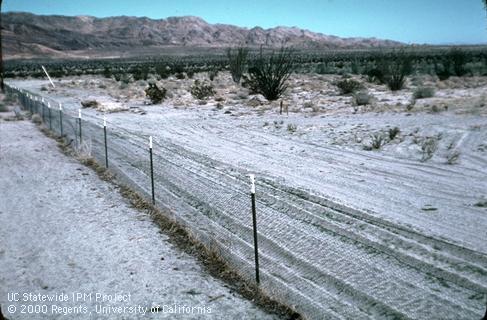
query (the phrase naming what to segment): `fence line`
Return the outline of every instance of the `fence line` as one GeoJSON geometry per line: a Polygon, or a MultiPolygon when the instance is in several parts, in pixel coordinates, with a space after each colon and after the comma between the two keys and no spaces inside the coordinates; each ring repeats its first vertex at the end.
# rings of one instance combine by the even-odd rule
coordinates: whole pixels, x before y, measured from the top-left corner
{"type": "MultiPolygon", "coordinates": [[[[352,210],[310,192],[281,185],[270,177],[263,176],[251,183],[250,203],[248,173],[232,166],[187,149],[171,141],[133,132],[89,113],[78,113],[65,106],[56,117],[48,113],[50,129],[78,147],[88,146],[94,158],[108,168],[110,155],[110,170],[123,182],[153,202],[156,206],[164,209],[177,221],[188,228],[198,240],[219,253],[223,259],[248,281],[256,281],[262,289],[277,300],[291,307],[309,319],[359,319],[372,317],[383,318],[422,318],[426,314],[434,314],[441,318],[470,318],[478,315],[473,302],[468,300],[461,305],[443,296],[458,296],[459,286],[444,294],[428,291],[418,279],[418,269],[398,261],[406,259],[395,251],[378,245],[358,232],[354,233],[350,231],[356,221],[359,229],[367,223],[372,224],[374,232],[382,232],[381,227],[386,226],[387,238],[394,226],[375,217],[368,217],[366,213],[352,210]],[[385,259],[375,253],[382,251],[388,253],[385,259]],[[149,159],[147,159],[147,143],[149,139],[149,159]],[[389,256],[399,257],[393,262],[389,256]],[[424,302],[417,300],[420,293],[424,302]],[[359,220],[360,215],[369,220],[359,220]]],[[[40,97],[23,89],[7,86],[9,91],[18,95],[23,107],[33,113],[38,113],[46,124],[44,108],[46,104],[56,105],[56,101],[47,97],[40,97]]],[[[482,284],[474,290],[473,295],[483,290],[482,284]]],[[[444,249],[443,243],[437,242],[444,249]]]]}

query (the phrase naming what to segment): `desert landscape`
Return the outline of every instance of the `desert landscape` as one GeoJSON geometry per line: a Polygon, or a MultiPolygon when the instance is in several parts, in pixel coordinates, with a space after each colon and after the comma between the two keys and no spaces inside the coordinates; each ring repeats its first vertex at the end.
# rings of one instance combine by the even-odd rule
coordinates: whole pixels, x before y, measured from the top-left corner
{"type": "MultiPolygon", "coordinates": [[[[6,16],[6,39],[10,58],[6,62],[7,113],[0,113],[0,124],[9,140],[37,128],[19,116],[32,122],[78,160],[109,172],[115,181],[150,202],[194,241],[218,256],[239,283],[259,291],[263,295],[247,305],[241,288],[230,287],[235,296],[219,286],[232,281],[224,277],[204,289],[220,292],[191,300],[203,303],[209,299],[217,310],[228,310],[209,318],[237,318],[240,311],[249,319],[482,319],[487,308],[487,49],[483,46],[412,47],[390,40],[332,37],[295,28],[245,29],[227,25],[211,25],[196,17],[159,20],[135,19],[123,43],[110,42],[104,38],[82,38],[78,34],[111,30],[102,36],[122,41],[115,35],[128,18],[96,19],[92,17],[46,17],[13,13],[6,16]],[[249,175],[255,176],[255,191],[260,279],[255,284],[256,264],[249,175]],[[124,52],[116,46],[139,46],[145,37],[153,40],[141,51],[124,52]],[[30,44],[33,25],[43,30],[36,46],[30,44]],[[163,49],[166,44],[166,53],[155,58],[152,51],[163,49]],[[54,46],[62,29],[66,41],[54,46]],[[228,303],[236,303],[235,313],[230,313],[228,303]],[[154,33],[157,28],[172,31],[164,34],[154,33]],[[44,60],[51,52],[58,60],[44,60]],[[92,59],[82,58],[92,49],[92,59]],[[283,39],[289,39],[289,47],[282,46],[283,39]]],[[[150,226],[145,226],[153,243],[159,243],[150,226]]],[[[189,264],[184,256],[174,262],[182,268],[189,264]]],[[[5,193],[16,185],[8,183],[1,186],[5,193]]],[[[0,211],[8,220],[9,204],[0,211]]],[[[125,219],[118,211],[112,219],[125,219]]],[[[141,299],[150,299],[155,289],[141,299]]],[[[2,279],[4,286],[13,282],[2,279]]],[[[96,216],[89,221],[96,226],[96,216]]]]}

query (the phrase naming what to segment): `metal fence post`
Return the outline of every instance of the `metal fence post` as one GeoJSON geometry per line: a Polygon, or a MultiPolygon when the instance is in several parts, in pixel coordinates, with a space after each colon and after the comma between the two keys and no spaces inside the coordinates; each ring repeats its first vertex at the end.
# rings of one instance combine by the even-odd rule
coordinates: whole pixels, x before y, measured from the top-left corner
{"type": "Polygon", "coordinates": [[[150,136],[149,139],[149,144],[150,160],[150,164],[151,182],[152,200],[152,204],[155,205],[155,199],[154,184],[153,165],[153,156],[152,136],[150,136]]]}
{"type": "Polygon", "coordinates": [[[44,104],[44,100],[42,97],[42,102],[41,107],[42,105],[42,111],[41,109],[42,113],[42,121],[44,124],[45,120],[45,117],[44,106],[45,108],[44,104]]]}
{"type": "Polygon", "coordinates": [[[52,132],[52,124],[51,113],[51,109],[50,102],[48,102],[48,108],[49,124],[49,128],[52,132]]]}
{"type": "Polygon", "coordinates": [[[79,109],[78,124],[79,122],[79,135],[80,147],[82,143],[82,122],[81,113],[81,109],[79,109]]]}
{"type": "Polygon", "coordinates": [[[260,284],[259,267],[258,245],[257,230],[256,212],[255,197],[255,177],[252,173],[248,176],[250,177],[251,187],[251,200],[252,212],[253,228],[254,248],[255,266],[255,270],[256,280],[257,284],[260,284]]]}
{"type": "Polygon", "coordinates": [[[105,163],[107,169],[108,167],[108,158],[107,141],[107,128],[106,117],[105,115],[103,119],[104,133],[104,137],[105,155],[105,163]]]}
{"type": "Polygon", "coordinates": [[[59,112],[60,128],[60,134],[62,138],[63,135],[63,117],[62,106],[60,102],[59,105],[59,112]]]}

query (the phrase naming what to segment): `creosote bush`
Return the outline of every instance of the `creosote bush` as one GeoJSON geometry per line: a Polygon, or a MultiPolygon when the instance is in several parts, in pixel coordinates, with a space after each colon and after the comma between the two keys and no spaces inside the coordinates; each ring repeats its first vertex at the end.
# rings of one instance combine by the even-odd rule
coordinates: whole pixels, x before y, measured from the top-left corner
{"type": "Polygon", "coordinates": [[[277,53],[273,51],[268,55],[263,54],[262,50],[257,58],[253,60],[249,68],[249,76],[246,84],[249,88],[251,92],[260,93],[269,101],[278,100],[288,87],[287,82],[294,68],[294,62],[291,49],[285,48],[281,48],[279,52],[277,53]]]}
{"type": "Polygon", "coordinates": [[[145,93],[148,98],[150,99],[152,104],[157,104],[161,102],[165,99],[167,92],[168,91],[164,88],[159,88],[156,84],[152,83],[150,83],[148,88],[145,89],[145,93]]]}
{"type": "Polygon", "coordinates": [[[339,89],[341,95],[342,94],[349,94],[353,93],[363,87],[362,86],[361,83],[353,79],[345,79],[341,80],[336,84],[339,89]]]}
{"type": "Polygon", "coordinates": [[[247,60],[248,52],[247,48],[240,47],[236,49],[234,53],[230,47],[227,51],[227,54],[229,66],[230,74],[231,72],[232,79],[235,83],[239,84],[243,74],[244,73],[247,60]]]}
{"type": "Polygon", "coordinates": [[[214,95],[215,91],[213,85],[204,81],[195,80],[192,86],[191,87],[191,92],[192,96],[198,99],[202,100],[214,95]]]}

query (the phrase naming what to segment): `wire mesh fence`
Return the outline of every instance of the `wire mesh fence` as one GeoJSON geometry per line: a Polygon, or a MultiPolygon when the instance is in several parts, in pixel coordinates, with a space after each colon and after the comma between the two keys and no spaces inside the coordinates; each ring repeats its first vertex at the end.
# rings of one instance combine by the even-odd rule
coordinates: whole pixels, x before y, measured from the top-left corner
{"type": "MultiPolygon", "coordinates": [[[[418,271],[412,260],[405,263],[400,262],[405,257],[372,241],[359,230],[366,228],[382,234],[398,243],[398,239],[371,219],[367,221],[356,218],[360,213],[354,213],[308,192],[282,185],[270,178],[258,177],[256,184],[256,205],[259,252],[260,287],[272,297],[291,307],[309,319],[359,319],[372,317],[383,318],[423,318],[425,314],[434,314],[443,319],[470,316],[474,318],[481,312],[475,301],[457,298],[460,292],[466,296],[481,292],[486,284],[485,278],[477,283],[480,287],[469,289],[457,284],[449,288],[424,287],[425,275],[418,271]],[[357,226],[357,231],[350,231],[357,226]]],[[[93,114],[85,114],[72,108],[65,108],[52,99],[41,97],[17,88],[9,87],[10,92],[17,94],[25,109],[40,116],[46,126],[76,148],[81,149],[101,165],[108,163],[109,168],[122,182],[150,200],[154,191],[155,204],[188,229],[199,241],[220,254],[223,259],[248,281],[254,281],[256,276],[250,187],[248,174],[228,164],[190,150],[169,140],[155,137],[152,144],[153,170],[153,186],[151,182],[151,165],[149,149],[149,136],[127,130],[93,114]]],[[[478,263],[487,262],[486,258],[480,257],[478,263]]]]}

